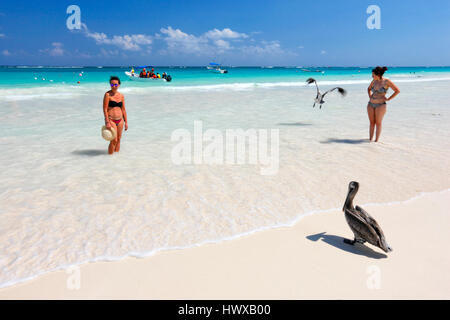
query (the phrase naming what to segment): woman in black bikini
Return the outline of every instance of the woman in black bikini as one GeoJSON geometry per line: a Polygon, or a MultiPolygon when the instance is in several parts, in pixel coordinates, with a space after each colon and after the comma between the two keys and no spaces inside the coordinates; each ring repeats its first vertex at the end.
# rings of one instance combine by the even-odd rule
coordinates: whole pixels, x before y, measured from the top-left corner
{"type": "Polygon", "coordinates": [[[381,133],[382,127],[382,121],[384,116],[386,112],[386,102],[391,100],[400,93],[400,89],[388,79],[382,78],[386,70],[387,72],[387,67],[381,67],[379,66],[372,70],[372,76],[374,80],[371,83],[368,88],[368,92],[370,100],[367,107],[368,115],[370,122],[370,140],[371,142],[374,134],[375,125],[376,127],[376,137],[375,142],[378,142],[381,133]],[[395,92],[388,98],[386,98],[386,94],[390,87],[395,92]]]}
{"type": "Polygon", "coordinates": [[[121,83],[119,77],[112,76],[110,79],[111,90],[107,91],[104,96],[103,103],[103,110],[105,118],[105,124],[108,129],[112,127],[116,130],[117,134],[115,139],[110,142],[108,149],[108,153],[112,154],[115,152],[119,152],[120,148],[120,142],[123,128],[128,129],[127,116],[125,106],[124,96],[117,91],[121,83]]]}

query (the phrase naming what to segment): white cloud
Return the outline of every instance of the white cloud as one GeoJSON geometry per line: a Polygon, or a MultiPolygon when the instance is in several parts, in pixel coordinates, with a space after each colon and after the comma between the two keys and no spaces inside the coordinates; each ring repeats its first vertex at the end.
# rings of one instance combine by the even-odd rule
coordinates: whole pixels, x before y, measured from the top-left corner
{"type": "Polygon", "coordinates": [[[215,45],[219,48],[226,50],[231,48],[229,42],[221,39],[217,39],[219,40],[214,41],[215,45]]]}
{"type": "Polygon", "coordinates": [[[0,34],[0,38],[4,38],[5,36],[5,34],[1,33],[0,34]]]}
{"type": "Polygon", "coordinates": [[[52,44],[53,48],[49,51],[50,55],[55,56],[62,56],[64,53],[63,44],[59,42],[53,42],[52,44]]]}
{"type": "Polygon", "coordinates": [[[249,38],[247,37],[249,36],[244,33],[235,32],[228,28],[224,28],[223,30],[219,30],[215,28],[215,29],[206,32],[203,36],[207,38],[214,39],[230,39],[249,38]]]}
{"type": "Polygon", "coordinates": [[[323,50],[321,50],[321,53],[322,55],[327,54],[327,51],[323,50]]]}
{"type": "Polygon", "coordinates": [[[174,29],[170,26],[167,27],[169,28],[161,28],[160,31],[163,34],[172,39],[182,40],[183,39],[192,38],[190,37],[195,38],[195,36],[189,35],[188,34],[183,32],[179,29],[174,29]]]}
{"type": "Polygon", "coordinates": [[[89,31],[89,30],[85,24],[82,24],[82,28],[86,36],[90,38],[94,39],[97,44],[101,44],[114,45],[125,50],[133,51],[137,51],[141,50],[141,45],[148,45],[152,44],[152,37],[148,35],[143,34],[121,35],[113,35],[112,37],[108,37],[105,33],[93,32],[89,31]]]}
{"type": "Polygon", "coordinates": [[[281,47],[280,43],[277,41],[272,41],[268,42],[266,41],[262,41],[260,45],[255,45],[245,46],[241,49],[245,54],[252,55],[278,55],[286,53],[281,47]]]}
{"type": "Polygon", "coordinates": [[[6,56],[10,56],[12,54],[6,49],[2,51],[2,55],[6,56]]]}
{"type": "Polygon", "coordinates": [[[162,34],[162,39],[166,42],[169,52],[178,52],[180,51],[186,53],[200,53],[208,51],[208,40],[202,37],[198,37],[184,32],[179,29],[174,29],[170,26],[166,28],[161,28],[160,31],[162,34]]]}
{"type": "Polygon", "coordinates": [[[282,51],[279,42],[262,42],[260,46],[256,45],[246,46],[245,42],[255,43],[254,39],[250,38],[247,34],[234,31],[229,28],[225,28],[221,30],[215,28],[197,36],[195,35],[186,33],[179,29],[175,29],[170,26],[166,28],[161,28],[160,33],[154,37],[160,39],[166,42],[168,48],[160,51],[162,53],[180,53],[202,55],[210,56],[220,54],[227,52],[245,50],[243,51],[261,54],[272,53],[281,53],[282,51]]]}
{"type": "Polygon", "coordinates": [[[53,42],[51,48],[43,49],[39,50],[39,52],[48,54],[51,56],[63,56],[65,52],[65,51],[63,48],[63,44],[59,42],[53,42]]]}
{"type": "MultiPolygon", "coordinates": [[[[118,49],[130,51],[139,51],[143,54],[148,54],[152,53],[152,43],[157,42],[162,42],[162,47],[158,44],[157,46],[159,54],[164,55],[170,54],[177,55],[192,55],[209,57],[226,54],[231,55],[237,54],[258,55],[263,57],[267,55],[297,55],[294,53],[283,49],[279,41],[265,41],[255,40],[251,35],[256,34],[260,34],[261,32],[242,33],[228,28],[219,29],[215,28],[199,34],[191,34],[170,26],[160,28],[159,32],[149,35],[143,34],[121,35],[108,35],[102,32],[94,32],[89,30],[85,24],[82,24],[82,33],[88,38],[92,39],[99,45],[109,45],[114,46],[118,49]]],[[[101,49],[100,56],[110,56],[122,54],[117,51],[101,49]]]]}

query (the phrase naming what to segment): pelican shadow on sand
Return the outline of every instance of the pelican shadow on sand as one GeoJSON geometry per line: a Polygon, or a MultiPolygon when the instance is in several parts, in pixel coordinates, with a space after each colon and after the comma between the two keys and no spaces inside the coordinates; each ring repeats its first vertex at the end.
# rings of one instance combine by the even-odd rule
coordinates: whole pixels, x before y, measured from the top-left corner
{"type": "Polygon", "coordinates": [[[89,149],[85,150],[76,150],[71,153],[76,155],[83,156],[91,156],[91,157],[104,155],[108,155],[108,151],[104,149],[98,150],[100,149],[89,149]]]}
{"type": "Polygon", "coordinates": [[[319,240],[321,240],[326,243],[337,248],[347,252],[368,257],[368,258],[379,259],[387,258],[387,255],[377,252],[363,244],[358,243],[354,245],[350,245],[344,242],[345,238],[339,236],[326,234],[326,232],[316,234],[305,237],[309,240],[316,242],[319,240]]]}

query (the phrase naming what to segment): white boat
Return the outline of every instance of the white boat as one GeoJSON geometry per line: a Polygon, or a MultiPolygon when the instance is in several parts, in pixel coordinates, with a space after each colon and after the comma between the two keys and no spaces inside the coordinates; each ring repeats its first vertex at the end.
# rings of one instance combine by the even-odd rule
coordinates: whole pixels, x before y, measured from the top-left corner
{"type": "Polygon", "coordinates": [[[210,69],[212,72],[224,74],[228,73],[229,72],[225,69],[222,69],[220,65],[221,64],[215,63],[211,63],[206,67],[209,71],[210,69]]]}
{"type": "Polygon", "coordinates": [[[168,76],[167,79],[163,78],[142,78],[136,73],[128,71],[125,72],[125,73],[130,80],[137,81],[147,82],[156,81],[170,82],[171,80],[171,76],[168,76]]]}

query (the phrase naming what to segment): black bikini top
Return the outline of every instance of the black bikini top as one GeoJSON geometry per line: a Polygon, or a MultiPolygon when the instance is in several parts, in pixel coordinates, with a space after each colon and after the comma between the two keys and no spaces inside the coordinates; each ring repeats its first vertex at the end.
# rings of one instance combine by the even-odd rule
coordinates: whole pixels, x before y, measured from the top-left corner
{"type": "Polygon", "coordinates": [[[108,107],[111,108],[117,107],[121,108],[122,106],[122,102],[118,102],[111,100],[109,100],[109,102],[108,107]]]}

